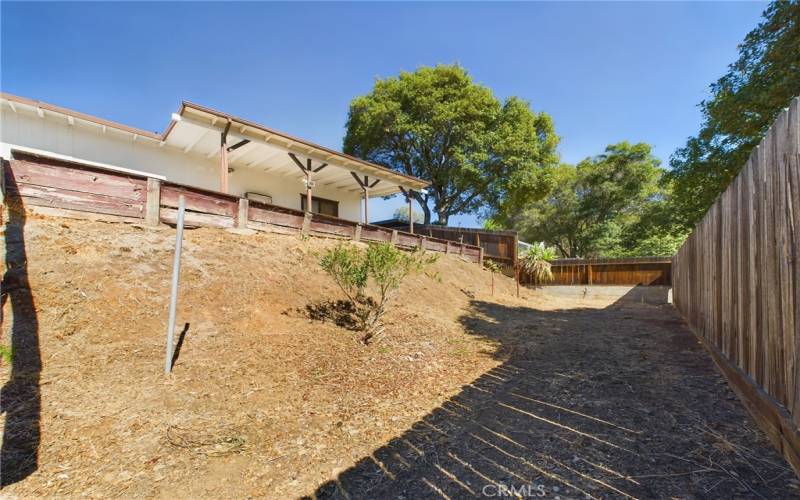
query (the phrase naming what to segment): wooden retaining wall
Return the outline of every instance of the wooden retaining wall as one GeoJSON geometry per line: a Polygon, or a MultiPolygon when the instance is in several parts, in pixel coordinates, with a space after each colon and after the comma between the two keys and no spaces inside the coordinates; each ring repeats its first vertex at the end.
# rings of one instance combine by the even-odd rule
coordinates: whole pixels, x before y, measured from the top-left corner
{"type": "MultiPolygon", "coordinates": [[[[443,226],[432,224],[414,223],[414,232],[433,238],[476,246],[483,249],[484,257],[490,259],[499,265],[505,274],[513,277],[518,255],[518,236],[516,231],[510,230],[490,230],[478,228],[466,228],[443,226]]],[[[409,231],[409,224],[394,220],[382,222],[381,226],[404,231],[409,231]]]]}
{"type": "Polygon", "coordinates": [[[518,250],[518,237],[516,231],[501,231],[485,230],[478,228],[463,228],[445,227],[433,225],[414,224],[415,232],[429,236],[454,242],[462,242],[467,244],[481,247],[484,251],[484,256],[493,260],[502,266],[512,269],[517,262],[518,250]]]}
{"type": "Polygon", "coordinates": [[[246,228],[256,230],[375,242],[391,242],[402,248],[416,248],[457,255],[470,262],[482,263],[482,250],[477,246],[449,241],[346,220],[258,202],[234,196],[107,169],[20,152],[13,152],[13,160],[2,160],[5,201],[20,200],[23,205],[70,211],[71,216],[95,218],[98,214],[109,220],[155,224],[176,222],[179,195],[184,195],[186,202],[185,223],[187,227],[246,228]]]}
{"type": "Polygon", "coordinates": [[[775,445],[800,474],[800,283],[800,125],[800,98],[794,98],[789,109],[781,113],[739,174],[706,214],[673,259],[673,299],[676,307],[706,346],[734,389],[775,445]]]}
{"type": "MultiPolygon", "coordinates": [[[[553,274],[553,280],[544,285],[629,285],[652,286],[667,286],[671,284],[671,269],[672,261],[670,257],[642,257],[640,258],[593,259],[559,259],[551,262],[551,267],[553,274]]],[[[523,272],[520,278],[522,284],[532,284],[531,277],[523,272]]]]}

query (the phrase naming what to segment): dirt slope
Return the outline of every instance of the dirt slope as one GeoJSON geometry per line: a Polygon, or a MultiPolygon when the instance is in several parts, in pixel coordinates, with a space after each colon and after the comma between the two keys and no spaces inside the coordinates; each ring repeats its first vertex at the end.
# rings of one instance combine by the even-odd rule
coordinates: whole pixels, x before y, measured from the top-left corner
{"type": "Polygon", "coordinates": [[[14,367],[2,362],[3,394],[2,494],[13,497],[40,495],[190,498],[210,497],[457,498],[495,492],[497,484],[540,487],[553,498],[793,498],[800,494],[800,483],[754,425],[673,308],[550,296],[526,289],[518,300],[511,279],[498,277],[496,296],[489,296],[490,274],[453,256],[443,256],[427,273],[408,279],[388,316],[385,336],[373,346],[362,346],[353,332],[305,317],[304,306],[319,299],[340,297],[333,284],[318,268],[316,254],[336,241],[201,229],[186,232],[178,324],[188,324],[172,377],[163,376],[165,330],[174,230],[40,217],[29,214],[24,221],[17,214],[4,232],[8,268],[4,280],[2,340],[6,345],[14,331],[14,367]]]}
{"type": "MultiPolygon", "coordinates": [[[[163,377],[165,330],[174,230],[164,227],[155,230],[120,224],[39,217],[29,213],[22,232],[13,227],[6,232],[7,244],[23,243],[27,256],[27,276],[36,314],[14,319],[13,300],[5,301],[3,335],[5,345],[16,320],[28,340],[38,338],[41,373],[29,375],[40,378],[41,426],[38,466],[30,477],[7,488],[10,494],[166,495],[178,492],[188,495],[298,494],[312,489],[409,426],[472,380],[497,364],[492,343],[465,332],[458,320],[469,303],[468,294],[489,295],[489,273],[454,256],[443,256],[427,273],[408,280],[390,314],[383,340],[370,347],[358,344],[354,333],[327,323],[313,322],[297,311],[316,299],[339,296],[334,284],[319,270],[315,253],[337,243],[331,240],[267,234],[241,235],[219,230],[197,229],[186,231],[177,325],[189,324],[172,377],[163,377]],[[211,441],[228,438],[234,444],[244,439],[241,452],[228,454],[223,450],[191,449],[206,436],[211,441]],[[186,450],[169,442],[186,440],[186,450]]],[[[7,392],[4,402],[29,399],[35,388],[22,386],[7,392]]],[[[497,278],[497,294],[512,302],[513,280],[497,278]]],[[[30,436],[32,431],[8,416],[8,432],[30,436]]],[[[17,361],[34,359],[37,353],[17,346],[17,361]]],[[[11,370],[4,362],[1,376],[7,381],[11,370]]]]}

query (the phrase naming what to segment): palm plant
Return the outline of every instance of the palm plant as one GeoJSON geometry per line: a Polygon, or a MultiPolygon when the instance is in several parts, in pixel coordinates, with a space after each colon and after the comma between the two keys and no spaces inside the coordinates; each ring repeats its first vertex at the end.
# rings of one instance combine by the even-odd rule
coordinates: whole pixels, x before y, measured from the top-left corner
{"type": "Polygon", "coordinates": [[[550,247],[546,247],[543,242],[536,245],[532,245],[521,257],[522,267],[531,277],[534,283],[543,283],[552,281],[553,277],[550,261],[557,259],[556,249],[550,247]]]}

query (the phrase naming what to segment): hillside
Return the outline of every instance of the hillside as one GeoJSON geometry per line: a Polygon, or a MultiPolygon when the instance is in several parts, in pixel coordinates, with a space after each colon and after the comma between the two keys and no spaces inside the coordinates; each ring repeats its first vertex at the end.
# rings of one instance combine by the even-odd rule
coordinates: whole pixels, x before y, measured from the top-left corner
{"type": "Polygon", "coordinates": [[[13,330],[14,359],[11,369],[4,360],[2,474],[5,496],[179,497],[456,498],[484,493],[502,485],[527,486],[563,498],[650,497],[796,497],[800,484],[751,419],[672,306],[640,304],[579,288],[563,294],[525,289],[517,300],[513,280],[498,276],[496,295],[490,296],[490,273],[453,255],[443,255],[427,272],[408,279],[388,316],[385,335],[372,346],[361,345],[355,332],[307,317],[307,305],[340,297],[332,281],[319,270],[317,255],[336,241],[274,234],[244,234],[223,230],[197,229],[186,232],[177,325],[186,325],[172,376],[163,376],[165,330],[174,230],[27,215],[24,226],[16,215],[5,231],[7,269],[3,292],[3,345],[8,345],[13,330]]]}
{"type": "MultiPolygon", "coordinates": [[[[5,233],[11,249],[22,238],[27,255],[27,272],[36,313],[16,325],[29,328],[36,319],[41,363],[41,440],[38,469],[31,477],[7,489],[12,494],[164,495],[177,492],[188,495],[245,495],[268,488],[277,496],[313,488],[402,431],[481,374],[499,364],[493,343],[466,332],[459,320],[470,302],[469,293],[488,300],[490,274],[453,256],[443,256],[426,273],[409,278],[388,315],[386,332],[378,343],[366,347],[357,342],[357,334],[326,322],[310,321],[303,310],[312,301],[341,297],[331,280],[318,269],[316,253],[337,243],[331,240],[259,233],[246,235],[211,229],[186,230],[177,325],[189,325],[171,378],[163,375],[164,343],[175,230],[36,216],[29,212],[22,236],[13,227],[5,233]],[[235,448],[229,454],[226,445],[193,447],[198,442],[222,439],[235,448]],[[182,438],[188,448],[174,446],[182,438]]],[[[497,299],[514,304],[512,279],[497,277],[497,299]]],[[[14,320],[11,300],[4,302],[3,342],[7,344],[14,320]]],[[[2,364],[3,381],[9,378],[9,366],[2,364]]],[[[19,348],[15,356],[32,356],[19,348]]]]}

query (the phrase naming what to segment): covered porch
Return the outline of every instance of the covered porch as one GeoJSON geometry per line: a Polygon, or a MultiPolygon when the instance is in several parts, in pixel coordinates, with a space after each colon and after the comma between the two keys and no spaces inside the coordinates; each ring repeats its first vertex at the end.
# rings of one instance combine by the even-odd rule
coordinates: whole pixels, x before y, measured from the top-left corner
{"type": "Polygon", "coordinates": [[[364,223],[370,223],[370,199],[402,192],[410,210],[413,191],[425,189],[426,182],[353,157],[224,113],[185,101],[163,135],[163,144],[213,164],[216,169],[216,184],[202,187],[256,201],[364,223]]]}

